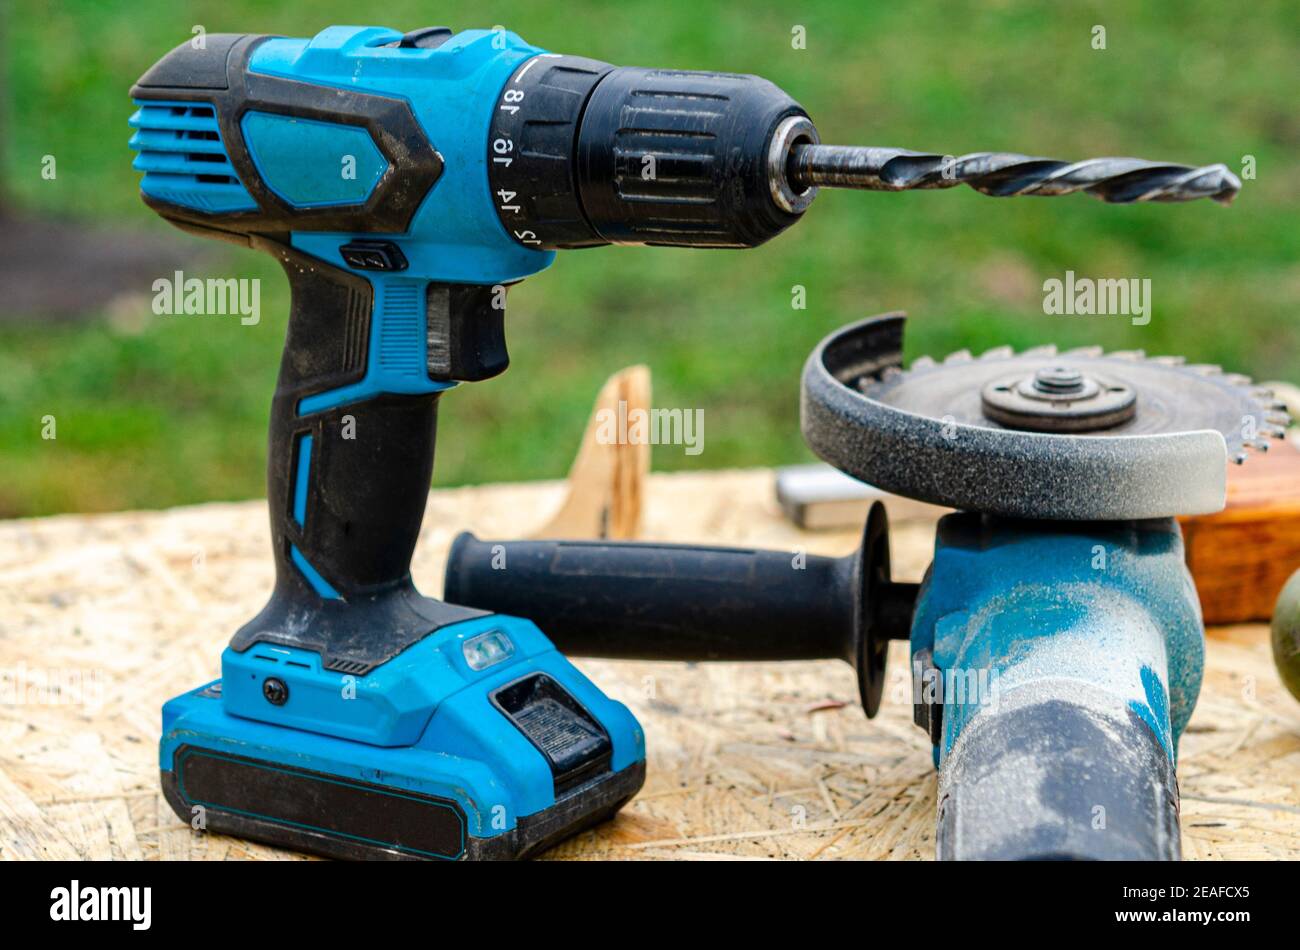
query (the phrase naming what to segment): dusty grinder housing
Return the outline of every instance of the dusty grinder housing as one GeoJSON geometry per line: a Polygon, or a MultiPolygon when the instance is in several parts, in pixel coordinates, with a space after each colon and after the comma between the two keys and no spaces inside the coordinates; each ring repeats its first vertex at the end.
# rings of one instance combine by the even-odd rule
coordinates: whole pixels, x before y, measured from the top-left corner
{"type": "Polygon", "coordinates": [[[1049,346],[1018,354],[1002,347],[977,358],[963,351],[942,362],[922,358],[902,370],[903,317],[894,313],[841,328],[821,343],[804,366],[802,415],[804,435],[816,452],[845,471],[902,494],[965,510],[940,520],[934,563],[920,587],[891,580],[885,510],[873,505],[859,551],[845,558],[797,558],[786,552],[675,545],[590,542],[487,542],[462,534],[449,554],[445,594],[455,602],[531,613],[566,652],[622,658],[700,660],[843,658],[853,665],[867,716],[878,710],[889,639],[911,639],[915,722],[927,731],[940,771],[938,851],[945,858],[1177,858],[1180,852],[1174,751],[1198,693],[1203,657],[1201,618],[1172,512],[1221,506],[1227,452],[1240,450],[1242,413],[1273,435],[1278,415],[1270,397],[1241,377],[1133,352],[1107,355],[1093,348],[1061,354],[1049,346]],[[963,672],[988,672],[1007,692],[1005,706],[980,690],[964,695],[963,672]],[[1013,394],[1026,426],[1015,430],[994,418],[1013,394]],[[1110,834],[1095,834],[1097,808],[1108,818],[1110,834]],[[491,571],[492,558],[504,552],[510,571],[491,571]]]}

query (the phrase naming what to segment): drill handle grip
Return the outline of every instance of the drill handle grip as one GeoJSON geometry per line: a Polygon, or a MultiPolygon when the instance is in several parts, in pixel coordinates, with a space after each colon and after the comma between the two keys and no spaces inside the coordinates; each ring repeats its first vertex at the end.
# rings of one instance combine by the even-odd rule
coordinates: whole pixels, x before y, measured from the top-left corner
{"type": "Polygon", "coordinates": [[[292,299],[286,342],[272,406],[268,455],[268,497],[276,572],[276,588],[262,612],[237,632],[230,645],[238,652],[261,640],[320,652],[325,669],[362,675],[440,627],[483,614],[422,597],[411,582],[409,566],[421,526],[432,474],[438,397],[451,382],[504,363],[504,354],[482,335],[461,338],[453,331],[476,311],[460,304],[480,300],[482,293],[405,278],[393,283],[367,280],[276,242],[253,237],[249,243],[278,257],[289,277],[292,299]],[[428,327],[444,317],[444,325],[435,345],[428,327]],[[437,379],[426,365],[461,375],[437,379]]]}
{"type": "Polygon", "coordinates": [[[275,243],[270,249],[281,260],[291,285],[291,307],[285,347],[272,406],[268,454],[268,495],[279,585],[300,586],[303,581],[320,597],[342,599],[399,585],[409,579],[409,564],[419,532],[432,474],[438,391],[405,395],[367,392],[359,387],[366,374],[375,293],[371,282],[275,243]],[[346,398],[327,398],[337,392],[351,393],[346,398]]]}

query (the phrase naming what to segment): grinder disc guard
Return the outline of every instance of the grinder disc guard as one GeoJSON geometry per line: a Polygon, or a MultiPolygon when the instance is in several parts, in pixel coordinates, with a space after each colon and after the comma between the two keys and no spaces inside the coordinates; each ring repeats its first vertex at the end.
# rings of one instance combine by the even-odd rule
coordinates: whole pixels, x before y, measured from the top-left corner
{"type": "Polygon", "coordinates": [[[1250,450],[1267,449],[1266,437],[1281,437],[1287,418],[1280,404],[1246,377],[1170,357],[1148,357],[1139,351],[1104,353],[1099,346],[1060,352],[1047,345],[1016,354],[1007,346],[974,357],[963,350],[939,362],[924,357],[902,370],[903,315],[890,313],[847,326],[826,338],[811,355],[804,369],[801,416],[804,438],[818,455],[850,475],[897,494],[955,508],[1023,518],[1077,520],[1122,520],[1214,512],[1225,504],[1226,461],[1244,462],[1250,450]]]}

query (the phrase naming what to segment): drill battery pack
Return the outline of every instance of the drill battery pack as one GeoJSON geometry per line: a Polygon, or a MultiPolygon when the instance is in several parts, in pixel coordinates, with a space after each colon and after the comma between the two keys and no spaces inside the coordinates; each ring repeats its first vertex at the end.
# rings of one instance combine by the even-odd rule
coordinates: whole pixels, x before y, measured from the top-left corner
{"type": "Polygon", "coordinates": [[[265,643],[223,654],[223,678],[172,700],[164,706],[160,759],[163,792],[176,814],[195,829],[234,835],[285,848],[336,858],[417,859],[512,859],[526,857],[613,815],[641,788],[645,777],[644,736],[628,709],[605,696],[552,646],[531,621],[495,615],[444,627],[362,677],[325,669],[318,653],[265,643]]]}

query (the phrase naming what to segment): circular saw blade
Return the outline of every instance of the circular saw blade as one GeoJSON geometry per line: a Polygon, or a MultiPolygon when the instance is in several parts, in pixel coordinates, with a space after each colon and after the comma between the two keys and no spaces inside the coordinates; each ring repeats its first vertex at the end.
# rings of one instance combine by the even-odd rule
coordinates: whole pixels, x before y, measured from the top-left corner
{"type": "Polygon", "coordinates": [[[805,368],[802,417],[805,437],[815,452],[849,474],[897,494],[952,507],[1018,517],[1081,520],[1121,520],[1213,512],[1225,504],[1226,460],[1244,461],[1250,450],[1265,450],[1268,437],[1281,437],[1287,417],[1268,392],[1241,376],[1170,357],[1148,357],[1136,351],[1105,354],[1099,347],[1060,352],[1046,346],[1016,354],[1004,346],[976,358],[963,350],[939,362],[922,357],[904,371],[901,366],[903,316],[887,314],[846,327],[822,341],[805,368]],[[1088,431],[1053,431],[1052,412],[1069,413],[1078,429],[1078,404],[1054,397],[1021,426],[1006,425],[1007,414],[989,406],[989,397],[1016,391],[1016,380],[1031,382],[1041,370],[1049,382],[1059,381],[1063,370],[1076,371],[1088,381],[1100,381],[1101,398],[1131,390],[1137,397],[1125,413],[1097,413],[1088,431]]]}
{"type": "Polygon", "coordinates": [[[1227,375],[1214,366],[1188,365],[1176,358],[1146,356],[1136,351],[1106,354],[1092,347],[1058,353],[1052,347],[1014,354],[995,351],[974,359],[959,353],[956,357],[860,381],[859,390],[867,397],[905,411],[940,419],[949,418],[963,425],[1016,429],[1024,427],[995,422],[984,409],[982,395],[986,387],[1013,378],[1027,379],[1044,370],[1066,367],[1079,371],[1084,377],[1132,387],[1137,399],[1132,418],[1088,434],[1102,436],[1187,433],[1210,429],[1222,433],[1229,456],[1236,456],[1273,428],[1264,418],[1268,411],[1255,388],[1243,377],[1227,375]]]}

